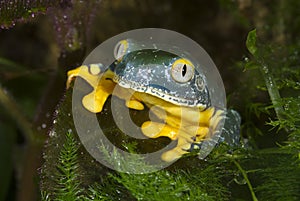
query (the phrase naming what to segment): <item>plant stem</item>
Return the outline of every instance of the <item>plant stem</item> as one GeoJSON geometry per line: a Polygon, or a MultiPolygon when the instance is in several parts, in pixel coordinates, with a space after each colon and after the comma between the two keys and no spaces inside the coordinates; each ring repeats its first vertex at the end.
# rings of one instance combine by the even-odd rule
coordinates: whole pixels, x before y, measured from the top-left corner
{"type": "Polygon", "coordinates": [[[273,29],[274,37],[274,41],[282,45],[284,45],[286,40],[285,27],[285,19],[286,19],[283,12],[286,7],[286,0],[280,0],[278,4],[278,7],[276,11],[278,22],[274,27],[273,29]]]}
{"type": "Polygon", "coordinates": [[[40,155],[45,136],[41,135],[33,130],[32,125],[28,120],[23,114],[24,114],[19,108],[16,102],[9,95],[0,84],[0,104],[7,112],[11,119],[15,122],[18,127],[22,132],[28,145],[25,147],[24,163],[19,174],[21,175],[18,184],[18,189],[20,189],[17,196],[19,200],[33,200],[30,195],[32,194],[36,195],[37,192],[34,188],[36,184],[34,178],[35,177],[37,168],[39,167],[40,155]]]}
{"type": "Polygon", "coordinates": [[[7,113],[22,131],[26,140],[31,144],[41,144],[43,141],[42,137],[38,135],[33,131],[32,126],[31,124],[23,114],[23,113],[13,99],[13,98],[10,97],[8,93],[6,93],[4,88],[0,85],[0,104],[7,112],[7,113]]]}
{"type": "Polygon", "coordinates": [[[246,172],[240,165],[236,160],[232,159],[232,160],[242,174],[244,179],[245,179],[249,189],[252,196],[253,201],[258,201],[258,200],[255,194],[252,186],[250,180],[249,180],[246,172]]]}

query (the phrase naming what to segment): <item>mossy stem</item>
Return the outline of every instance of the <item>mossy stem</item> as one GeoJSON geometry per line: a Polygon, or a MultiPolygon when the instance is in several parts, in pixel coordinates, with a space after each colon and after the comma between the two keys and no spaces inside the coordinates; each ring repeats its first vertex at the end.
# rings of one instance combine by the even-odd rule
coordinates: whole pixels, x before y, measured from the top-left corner
{"type": "Polygon", "coordinates": [[[253,201],[258,201],[257,197],[256,196],[250,181],[248,177],[246,172],[237,161],[233,159],[232,162],[233,160],[233,162],[239,170],[243,176],[243,177],[245,180],[247,184],[251,194],[252,198],[253,201]]]}
{"type": "Polygon", "coordinates": [[[279,91],[274,78],[271,73],[267,65],[262,59],[259,59],[258,61],[260,65],[259,66],[261,72],[265,81],[266,86],[271,100],[272,104],[274,107],[275,112],[278,119],[279,120],[283,120],[283,109],[279,102],[281,98],[279,91]]]}

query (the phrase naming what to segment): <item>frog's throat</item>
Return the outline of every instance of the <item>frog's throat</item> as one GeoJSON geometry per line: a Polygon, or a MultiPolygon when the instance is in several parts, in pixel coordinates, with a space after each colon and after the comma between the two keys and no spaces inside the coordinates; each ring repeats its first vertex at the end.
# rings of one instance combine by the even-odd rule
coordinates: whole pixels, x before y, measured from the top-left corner
{"type": "Polygon", "coordinates": [[[140,83],[130,81],[126,81],[119,76],[115,74],[112,80],[120,86],[125,88],[129,88],[135,91],[149,94],[159,98],[167,102],[180,106],[194,107],[201,108],[204,110],[210,107],[212,105],[209,103],[205,104],[201,103],[197,100],[186,99],[170,94],[168,89],[165,88],[157,85],[146,86],[140,83]]]}

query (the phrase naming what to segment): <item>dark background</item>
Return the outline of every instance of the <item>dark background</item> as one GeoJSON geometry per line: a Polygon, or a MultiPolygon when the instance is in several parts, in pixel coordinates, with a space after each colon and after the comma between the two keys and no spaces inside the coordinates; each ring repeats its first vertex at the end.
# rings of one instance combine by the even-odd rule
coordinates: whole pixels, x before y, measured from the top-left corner
{"type": "MultiPolygon", "coordinates": [[[[295,32],[282,36],[279,19],[289,11],[282,12],[281,4],[270,1],[240,0],[234,1],[218,0],[172,0],[104,0],[100,1],[92,0],[87,3],[82,1],[56,1],[60,3],[50,7],[45,6],[46,10],[37,13],[25,19],[15,20],[14,25],[9,25],[0,30],[0,83],[1,89],[9,98],[6,103],[3,99],[0,106],[0,200],[32,200],[38,181],[37,169],[41,166],[42,149],[41,145],[47,137],[47,132],[53,121],[53,113],[65,90],[66,72],[82,63],[86,55],[103,41],[119,33],[133,29],[150,27],[170,29],[186,35],[198,43],[207,51],[214,61],[222,76],[228,97],[228,107],[237,109],[243,118],[247,117],[247,103],[254,101],[268,101],[268,95],[256,90],[256,86],[262,83],[256,73],[247,74],[242,63],[249,55],[246,49],[245,41],[249,31],[256,28],[262,39],[283,44],[287,40],[296,36],[295,32]],[[25,133],[27,128],[32,130],[42,143],[32,144],[25,133]],[[249,87],[249,80],[258,84],[249,87]]],[[[254,135],[257,140],[257,146],[267,147],[274,145],[276,140],[267,142],[254,135]]],[[[258,127],[264,126],[264,116],[260,120],[253,118],[258,127]]],[[[288,21],[287,25],[297,22],[288,21]]],[[[5,4],[1,3],[3,10],[5,4]]],[[[269,128],[261,128],[267,131],[269,128]]]]}

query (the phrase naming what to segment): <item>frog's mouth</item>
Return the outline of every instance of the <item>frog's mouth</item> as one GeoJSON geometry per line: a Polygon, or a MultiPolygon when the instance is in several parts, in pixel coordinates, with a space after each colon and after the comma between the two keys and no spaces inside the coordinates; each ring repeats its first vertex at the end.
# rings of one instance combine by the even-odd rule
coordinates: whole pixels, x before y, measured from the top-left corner
{"type": "Polygon", "coordinates": [[[178,94],[174,93],[172,95],[172,92],[168,89],[162,86],[154,84],[143,85],[143,84],[135,82],[122,79],[122,77],[114,74],[113,81],[116,83],[121,87],[131,89],[135,91],[148,94],[159,98],[165,101],[179,106],[194,107],[203,108],[203,111],[204,110],[209,107],[209,105],[201,103],[199,103],[199,100],[195,99],[188,99],[179,97],[178,94]]]}

